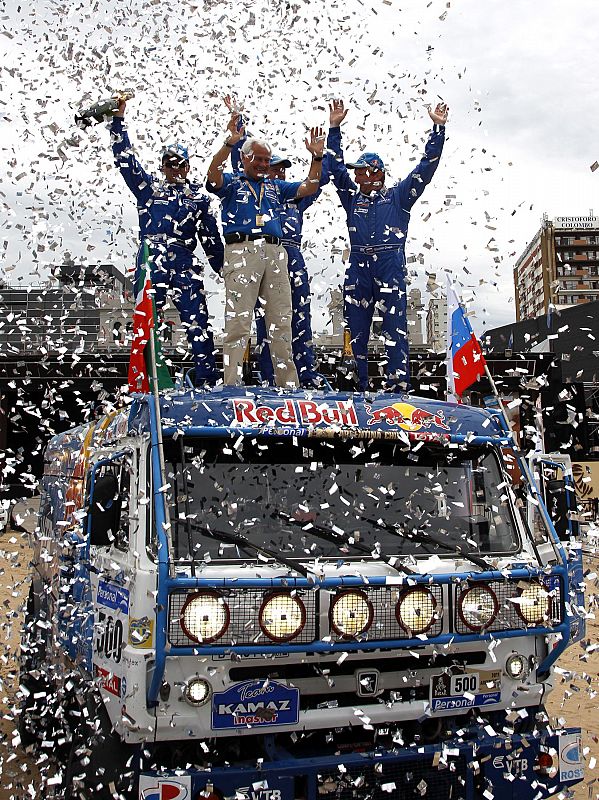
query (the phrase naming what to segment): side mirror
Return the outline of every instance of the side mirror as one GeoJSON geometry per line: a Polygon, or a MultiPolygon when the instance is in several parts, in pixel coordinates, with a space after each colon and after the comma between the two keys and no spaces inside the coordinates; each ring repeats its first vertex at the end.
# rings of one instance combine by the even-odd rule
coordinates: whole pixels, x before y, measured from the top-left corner
{"type": "Polygon", "coordinates": [[[546,504],[558,536],[562,540],[568,540],[571,530],[573,534],[577,533],[577,525],[570,522],[569,511],[575,508],[569,508],[568,502],[566,482],[562,479],[555,479],[546,482],[546,504]]]}
{"type": "Polygon", "coordinates": [[[90,532],[90,544],[97,546],[110,546],[117,534],[120,522],[121,508],[121,498],[119,492],[119,483],[116,475],[112,473],[106,473],[95,480],[93,489],[92,500],[88,513],[88,524],[90,532]]]}

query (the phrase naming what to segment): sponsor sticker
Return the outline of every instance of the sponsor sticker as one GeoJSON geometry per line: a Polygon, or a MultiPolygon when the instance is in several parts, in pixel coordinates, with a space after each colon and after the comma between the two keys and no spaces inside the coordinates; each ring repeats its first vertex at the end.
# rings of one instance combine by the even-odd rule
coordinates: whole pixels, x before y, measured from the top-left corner
{"type": "Polygon", "coordinates": [[[559,781],[579,781],[583,779],[584,775],[584,767],[582,761],[582,742],[580,733],[559,735],[559,781]]]}
{"type": "Polygon", "coordinates": [[[245,426],[280,425],[290,426],[313,425],[335,425],[356,427],[358,423],[357,413],[352,401],[319,402],[308,400],[296,400],[288,399],[279,404],[268,405],[257,405],[253,399],[246,398],[232,399],[235,423],[245,426]]]}
{"type": "Polygon", "coordinates": [[[138,619],[132,618],[129,620],[128,643],[135,648],[143,648],[152,647],[153,641],[153,627],[154,621],[145,616],[138,619]]]}
{"type": "Polygon", "coordinates": [[[102,580],[98,582],[97,601],[98,605],[103,605],[111,609],[120,611],[125,614],[128,614],[129,608],[129,591],[123,587],[110,584],[102,580]]]}
{"type": "Polygon", "coordinates": [[[432,711],[441,711],[456,710],[494,704],[501,701],[501,690],[477,693],[480,684],[478,674],[450,675],[443,673],[439,675],[432,676],[430,686],[430,702],[432,711]]]}
{"type": "Polygon", "coordinates": [[[97,680],[98,686],[113,695],[120,698],[122,692],[124,695],[124,683],[119,676],[100,666],[94,664],[94,673],[97,680]]]}
{"type": "Polygon", "coordinates": [[[152,776],[140,775],[139,782],[139,800],[191,800],[191,776],[178,776],[175,778],[160,778],[156,776],[152,776]]]}
{"type": "Polygon", "coordinates": [[[212,729],[234,729],[251,726],[273,726],[297,724],[299,719],[299,690],[275,681],[262,681],[258,680],[236,684],[226,691],[214,694],[212,700],[212,712],[211,725],[212,729]]]}
{"type": "Polygon", "coordinates": [[[378,423],[385,423],[392,426],[396,426],[408,432],[417,432],[423,429],[437,428],[447,432],[451,429],[446,422],[443,410],[432,412],[405,402],[398,402],[393,404],[376,408],[366,405],[365,408],[369,415],[368,426],[378,423]]]}

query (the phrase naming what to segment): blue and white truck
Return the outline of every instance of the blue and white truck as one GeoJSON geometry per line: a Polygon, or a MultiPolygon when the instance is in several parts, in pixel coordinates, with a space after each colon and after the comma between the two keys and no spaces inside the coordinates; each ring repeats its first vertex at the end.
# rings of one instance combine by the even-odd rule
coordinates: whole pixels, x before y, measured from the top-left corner
{"type": "Polygon", "coordinates": [[[543,706],[552,687],[552,667],[565,649],[584,636],[581,555],[572,521],[556,530],[541,493],[496,413],[407,395],[265,390],[229,387],[209,391],[170,391],[156,401],[140,394],[124,410],[54,437],[48,445],[21,658],[22,744],[52,754],[56,772],[48,787],[60,797],[155,800],[325,800],[426,798],[430,800],[532,800],[549,797],[584,778],[580,729],[553,729],[543,706]]]}

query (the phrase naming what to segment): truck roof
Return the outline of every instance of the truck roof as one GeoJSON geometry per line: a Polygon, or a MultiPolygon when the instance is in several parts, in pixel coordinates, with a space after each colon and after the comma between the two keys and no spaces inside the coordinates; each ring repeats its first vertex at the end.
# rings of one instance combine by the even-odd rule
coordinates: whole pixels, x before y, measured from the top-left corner
{"type": "MultiPolygon", "coordinates": [[[[223,435],[240,434],[312,436],[338,434],[437,442],[476,442],[491,440],[497,444],[509,444],[509,439],[501,426],[499,413],[493,411],[404,394],[379,393],[371,395],[303,390],[284,391],[274,388],[246,387],[219,387],[208,392],[193,390],[167,392],[161,396],[161,411],[164,436],[170,436],[177,432],[189,435],[223,435]]],[[[83,449],[120,440],[126,436],[150,432],[151,418],[149,404],[154,402],[151,395],[137,395],[131,406],[89,425],[81,426],[57,435],[50,440],[45,455],[46,462],[60,462],[59,472],[70,473],[76,469],[83,449]]]]}
{"type": "MultiPolygon", "coordinates": [[[[245,387],[220,387],[209,392],[197,391],[170,392],[161,397],[161,410],[164,436],[171,435],[177,431],[190,434],[245,433],[272,435],[313,435],[325,430],[336,432],[366,431],[382,437],[395,433],[398,438],[413,438],[434,441],[485,439],[507,439],[498,414],[474,407],[422,398],[406,394],[377,393],[371,395],[303,390],[283,391],[275,388],[245,387]]],[[[129,419],[129,431],[141,432],[150,430],[149,395],[135,400],[129,419]]]]}

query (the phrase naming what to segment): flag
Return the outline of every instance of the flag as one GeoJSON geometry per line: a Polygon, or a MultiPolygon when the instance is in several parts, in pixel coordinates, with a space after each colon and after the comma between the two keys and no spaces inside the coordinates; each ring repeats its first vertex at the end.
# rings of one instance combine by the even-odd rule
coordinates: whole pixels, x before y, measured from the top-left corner
{"type": "Polygon", "coordinates": [[[459,403],[465,390],[478,380],[485,372],[486,362],[480,345],[473,332],[463,306],[460,301],[447,275],[447,393],[455,398],[459,403]]]}
{"type": "Polygon", "coordinates": [[[153,387],[152,383],[155,375],[158,390],[173,388],[174,385],[163,359],[160,342],[156,332],[156,311],[153,297],[148,246],[144,241],[143,250],[143,263],[136,273],[134,293],[135,305],[133,316],[133,335],[128,373],[129,392],[149,393],[153,387]],[[150,338],[153,337],[154,348],[150,338]]]}

